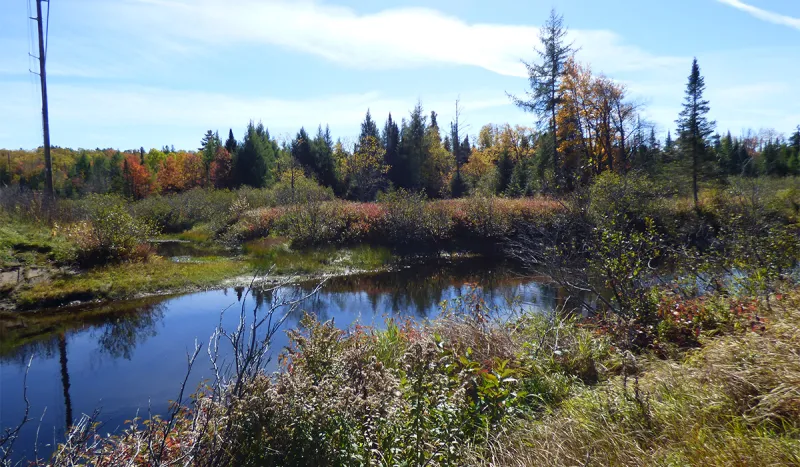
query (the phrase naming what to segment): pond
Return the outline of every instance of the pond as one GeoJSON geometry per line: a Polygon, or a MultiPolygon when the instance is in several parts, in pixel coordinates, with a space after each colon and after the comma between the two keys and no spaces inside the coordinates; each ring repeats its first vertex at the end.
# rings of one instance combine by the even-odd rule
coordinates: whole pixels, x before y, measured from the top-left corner
{"type": "MultiPolygon", "coordinates": [[[[193,389],[212,375],[206,350],[210,336],[218,325],[232,330],[237,324],[242,306],[251,313],[253,307],[266,308],[274,299],[274,295],[252,294],[241,288],[217,290],[174,297],[163,297],[90,307],[56,314],[45,312],[0,323],[0,427],[14,427],[24,416],[23,384],[27,365],[31,361],[27,377],[27,394],[32,422],[25,427],[15,449],[18,455],[31,456],[38,428],[39,453],[47,453],[59,441],[68,423],[97,409],[101,410],[102,433],[115,433],[132,417],[165,412],[169,401],[175,399],[187,369],[187,355],[197,343],[205,346],[189,378],[188,388],[193,389]]],[[[492,306],[506,310],[510,304],[542,311],[554,310],[562,297],[559,291],[541,281],[516,274],[508,269],[481,259],[443,260],[394,271],[336,278],[327,281],[321,290],[306,300],[284,322],[282,331],[296,327],[304,312],[313,313],[321,320],[333,320],[337,327],[345,329],[355,324],[384,326],[387,318],[418,321],[433,318],[441,312],[441,303],[475,291],[492,306]]],[[[299,296],[312,292],[317,284],[297,284],[278,291],[287,296],[299,296]]],[[[289,343],[285,332],[278,332],[272,344],[274,357],[289,343]]],[[[272,359],[267,370],[278,370],[277,357],[272,359]]]]}

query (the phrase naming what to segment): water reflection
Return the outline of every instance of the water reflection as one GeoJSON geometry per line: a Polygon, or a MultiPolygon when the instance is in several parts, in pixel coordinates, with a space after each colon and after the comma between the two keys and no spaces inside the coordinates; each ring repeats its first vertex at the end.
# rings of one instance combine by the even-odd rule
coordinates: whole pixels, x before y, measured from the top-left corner
{"type": "Polygon", "coordinates": [[[72,404],[69,391],[70,387],[67,354],[67,346],[66,335],[62,332],[59,336],[59,357],[61,368],[61,380],[64,398],[65,414],[65,430],[69,430],[69,428],[73,422],[72,404]]]}
{"type": "Polygon", "coordinates": [[[156,334],[157,324],[163,317],[166,306],[163,297],[130,301],[118,304],[88,307],[70,310],[69,315],[62,311],[35,313],[21,313],[0,318],[0,363],[26,364],[31,355],[52,358],[57,350],[61,359],[65,352],[64,348],[69,335],[88,331],[101,333],[97,338],[98,348],[111,357],[130,359],[134,348],[156,334]]]}
{"type": "MultiPolygon", "coordinates": [[[[48,409],[42,422],[41,439],[57,440],[75,418],[101,407],[104,432],[116,432],[126,420],[147,412],[161,413],[175,397],[186,370],[186,352],[193,349],[196,342],[207,344],[210,335],[220,323],[228,330],[237,326],[242,303],[249,313],[255,305],[263,312],[276,300],[275,295],[296,296],[310,293],[317,284],[309,282],[276,291],[253,291],[251,295],[243,288],[205,292],[183,296],[133,301],[65,312],[11,315],[0,319],[0,428],[16,423],[22,415],[22,382],[28,358],[35,356],[27,382],[33,419],[48,409]]],[[[304,312],[313,313],[322,320],[334,319],[337,326],[346,328],[356,323],[384,326],[386,316],[418,320],[435,317],[440,311],[442,302],[460,297],[479,285],[482,296],[489,305],[501,308],[514,301],[539,310],[553,310],[563,298],[555,288],[479,259],[473,259],[411,267],[397,271],[331,279],[324,288],[287,317],[283,330],[296,327],[304,312]]],[[[198,362],[189,380],[191,390],[212,375],[210,363],[198,362]]],[[[30,454],[36,434],[36,424],[30,424],[17,445],[30,454]]],[[[287,335],[280,331],[273,340],[274,354],[288,345],[287,335]]],[[[267,370],[278,370],[275,358],[267,370]]],[[[230,357],[223,351],[221,358],[230,357]]]]}

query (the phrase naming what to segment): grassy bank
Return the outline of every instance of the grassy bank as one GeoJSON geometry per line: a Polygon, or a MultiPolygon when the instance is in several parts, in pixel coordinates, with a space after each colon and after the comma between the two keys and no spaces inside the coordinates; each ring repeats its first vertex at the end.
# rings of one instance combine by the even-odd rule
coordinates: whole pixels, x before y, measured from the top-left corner
{"type": "Polygon", "coordinates": [[[8,290],[7,295],[19,309],[30,309],[56,307],[74,302],[124,300],[146,295],[161,295],[191,291],[219,286],[234,278],[246,286],[254,274],[264,274],[268,271],[277,276],[296,276],[315,277],[383,270],[398,261],[388,250],[365,246],[341,249],[329,248],[321,249],[295,250],[283,241],[266,239],[249,243],[244,249],[244,254],[235,257],[201,256],[178,262],[157,256],[152,256],[146,261],[127,262],[97,267],[77,273],[72,272],[66,273],[54,272],[52,276],[33,283],[26,283],[8,290]]]}
{"type": "Polygon", "coordinates": [[[212,258],[190,263],[177,263],[159,258],[152,258],[146,262],[137,262],[118,264],[95,268],[81,274],[72,274],[59,277],[18,290],[12,296],[18,306],[25,309],[59,306],[76,301],[125,299],[148,294],[171,293],[208,287],[217,285],[224,280],[236,276],[249,274],[253,269],[248,263],[242,261],[218,258],[212,258]]]}

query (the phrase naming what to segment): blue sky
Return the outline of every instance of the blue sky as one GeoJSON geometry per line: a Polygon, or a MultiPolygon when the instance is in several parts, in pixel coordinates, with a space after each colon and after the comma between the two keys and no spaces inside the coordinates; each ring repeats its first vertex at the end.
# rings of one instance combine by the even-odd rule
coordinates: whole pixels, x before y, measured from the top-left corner
{"type": "MultiPolygon", "coordinates": [[[[460,96],[464,119],[474,135],[484,123],[534,124],[534,117],[511,106],[505,92],[524,93],[527,83],[520,59],[532,59],[539,28],[553,6],[564,16],[582,61],[626,85],[662,134],[674,127],[693,56],[699,59],[718,130],[739,134],[746,129],[772,128],[787,134],[800,123],[800,1],[792,0],[482,0],[392,0],[52,0],[48,62],[52,144],[69,147],[160,147],[166,144],[188,149],[196,148],[209,127],[225,135],[230,127],[240,139],[248,120],[261,120],[279,139],[291,137],[302,125],[309,129],[328,123],[335,137],[354,138],[367,107],[381,124],[390,111],[398,118],[406,116],[419,98],[425,109],[439,112],[441,122],[451,121],[455,100],[460,96]]],[[[41,125],[37,78],[27,71],[37,65],[28,56],[35,24],[27,20],[28,0],[4,0],[0,10],[0,148],[32,148],[41,144],[41,125]]]]}

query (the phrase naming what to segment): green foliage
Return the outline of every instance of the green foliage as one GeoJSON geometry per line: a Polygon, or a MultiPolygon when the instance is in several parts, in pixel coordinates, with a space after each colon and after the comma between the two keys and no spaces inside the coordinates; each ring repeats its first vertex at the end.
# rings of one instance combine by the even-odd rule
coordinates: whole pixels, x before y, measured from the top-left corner
{"type": "Polygon", "coordinates": [[[122,199],[99,195],[91,195],[81,202],[80,208],[84,213],[84,220],[64,225],[56,225],[56,231],[65,236],[77,246],[77,261],[84,266],[91,266],[108,262],[146,259],[152,253],[147,241],[158,233],[156,226],[149,221],[136,219],[126,209],[122,199]]]}
{"type": "Polygon", "coordinates": [[[238,149],[234,161],[234,175],[237,186],[246,185],[257,188],[262,188],[270,185],[272,181],[272,172],[275,162],[277,149],[277,145],[270,137],[268,132],[260,122],[257,127],[251,122],[248,127],[244,140],[238,149]]]}
{"type": "Polygon", "coordinates": [[[130,210],[135,218],[155,224],[162,233],[179,233],[190,229],[200,224],[210,224],[215,227],[220,227],[225,220],[225,216],[236,195],[226,190],[210,190],[197,188],[183,193],[153,196],[137,202],[130,205],[130,210]]]}

